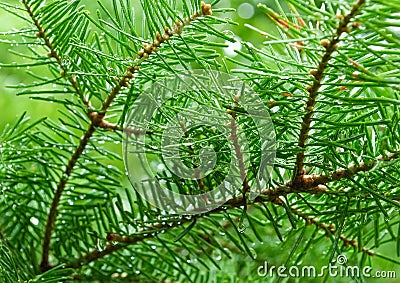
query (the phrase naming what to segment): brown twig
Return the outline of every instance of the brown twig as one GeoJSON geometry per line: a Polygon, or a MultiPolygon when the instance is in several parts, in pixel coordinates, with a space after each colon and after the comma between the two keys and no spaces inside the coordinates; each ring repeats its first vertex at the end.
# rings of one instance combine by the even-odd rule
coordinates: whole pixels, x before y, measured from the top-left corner
{"type": "Polygon", "coordinates": [[[136,65],[128,68],[125,75],[120,79],[118,84],[113,88],[111,92],[103,103],[102,107],[102,111],[106,111],[121,89],[123,87],[127,86],[130,80],[134,77],[134,73],[139,70],[140,65],[143,60],[148,58],[153,52],[157,52],[160,45],[164,42],[169,40],[173,36],[182,34],[183,28],[188,25],[197,18],[202,15],[212,15],[211,6],[202,2],[202,12],[197,12],[188,18],[184,18],[182,22],[176,21],[172,29],[166,27],[163,35],[157,32],[156,37],[152,44],[145,44],[143,49],[139,51],[136,60],[135,58],[136,65]]]}
{"type": "Polygon", "coordinates": [[[307,87],[309,94],[305,109],[306,113],[303,117],[299,136],[298,145],[300,151],[296,156],[296,163],[293,178],[293,183],[300,183],[302,180],[301,176],[305,173],[304,167],[305,149],[307,141],[316,102],[319,90],[322,84],[322,81],[325,76],[325,71],[331,58],[333,53],[337,50],[341,35],[346,32],[350,32],[349,25],[351,20],[359,11],[361,7],[367,0],[358,0],[353,6],[351,11],[341,21],[335,33],[330,40],[322,40],[321,45],[325,48],[325,52],[321,60],[318,65],[317,69],[310,72],[314,79],[312,85],[307,87]]]}
{"type": "MultiPolygon", "coordinates": [[[[236,121],[236,112],[230,109],[226,112],[231,116],[231,120],[228,126],[231,130],[231,133],[228,139],[231,139],[233,142],[235,154],[237,159],[238,159],[239,165],[240,176],[242,181],[243,191],[243,195],[244,197],[249,190],[250,190],[250,186],[248,185],[247,176],[246,170],[244,162],[244,159],[240,145],[237,134],[237,129],[238,127],[236,121]]],[[[233,107],[234,109],[239,106],[240,95],[235,95],[234,99],[234,103],[233,107]]]]}
{"type": "MultiPolygon", "coordinates": [[[[130,80],[134,78],[134,74],[140,69],[140,66],[144,60],[148,58],[152,53],[158,52],[158,48],[166,41],[168,41],[171,37],[182,34],[183,28],[202,15],[212,15],[211,5],[201,2],[201,12],[197,12],[192,15],[188,18],[184,18],[182,22],[176,21],[172,29],[165,27],[164,34],[156,33],[156,38],[152,44],[144,44],[143,48],[138,53],[133,66],[128,67],[126,71],[124,76],[118,80],[118,84],[116,84],[107,97],[104,101],[101,108],[101,112],[97,112],[97,116],[104,120],[104,118],[107,110],[115,98],[124,87],[128,87],[130,80]]],[[[108,129],[113,129],[106,127],[111,124],[105,121],[99,124],[108,129]]]]}
{"type": "Polygon", "coordinates": [[[134,129],[130,127],[123,127],[116,124],[111,123],[106,120],[103,115],[99,115],[98,112],[89,111],[88,116],[92,122],[96,125],[97,128],[101,128],[106,130],[115,131],[121,131],[128,135],[129,136],[133,135],[137,136],[144,135],[151,135],[154,133],[151,131],[147,131],[139,129],[134,129]]]}
{"type": "MultiPolygon", "coordinates": [[[[78,94],[80,98],[87,107],[88,109],[88,116],[92,121],[96,118],[93,111],[93,107],[87,97],[85,97],[79,88],[76,80],[74,76],[68,75],[67,70],[64,65],[61,58],[58,53],[56,49],[53,45],[50,40],[46,35],[46,30],[42,26],[39,21],[34,15],[32,10],[30,6],[28,5],[26,0],[23,0],[22,3],[24,4],[25,8],[35,25],[38,31],[35,37],[42,38],[45,44],[49,50],[48,56],[55,59],[61,70],[60,75],[63,77],[67,77],[68,80],[77,94],[78,94]]],[[[120,126],[110,123],[103,119],[99,124],[98,122],[98,127],[105,129],[112,130],[124,130],[120,126]]]]}
{"type": "MultiPolygon", "coordinates": [[[[305,189],[316,187],[317,186],[326,184],[333,181],[337,181],[345,178],[349,178],[361,172],[365,172],[369,171],[376,165],[378,161],[388,161],[400,158],[399,157],[399,153],[397,152],[395,153],[388,153],[386,156],[380,155],[375,160],[371,160],[368,162],[362,162],[356,165],[352,165],[345,169],[343,168],[339,169],[328,175],[324,174],[320,175],[313,174],[309,175],[301,175],[301,181],[295,183],[295,187],[305,189]]],[[[285,184],[290,187],[294,185],[291,180],[285,184]]]]}
{"type": "MultiPolygon", "coordinates": [[[[95,130],[95,124],[92,122],[85,134],[81,139],[79,145],[70,159],[58,184],[47,219],[42,248],[42,259],[40,264],[40,268],[43,272],[50,268],[48,259],[49,257],[49,250],[51,238],[51,234],[54,227],[57,211],[58,204],[61,198],[62,193],[74,167],[94,132],[95,130]]],[[[48,56],[54,58],[61,69],[61,76],[67,76],[67,72],[57,51],[47,36],[45,30],[35,16],[31,8],[28,4],[26,0],[21,0],[27,12],[38,30],[37,37],[43,39],[45,44],[50,51],[48,56]]],[[[68,79],[74,89],[86,106],[90,107],[90,104],[79,89],[77,82],[73,76],[68,76],[68,79]]]]}

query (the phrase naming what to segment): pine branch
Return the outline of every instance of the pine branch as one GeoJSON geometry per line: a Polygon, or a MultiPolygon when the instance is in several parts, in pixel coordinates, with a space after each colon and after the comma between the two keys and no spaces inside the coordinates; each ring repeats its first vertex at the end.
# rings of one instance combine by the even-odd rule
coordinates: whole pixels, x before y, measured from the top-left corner
{"type": "MultiPolygon", "coordinates": [[[[158,223],[141,229],[137,235],[131,236],[125,236],[113,233],[109,233],[106,238],[107,242],[106,246],[103,251],[93,250],[88,253],[83,255],[76,260],[65,265],[68,268],[78,269],[89,263],[103,258],[108,255],[112,254],[121,250],[128,246],[137,244],[147,239],[155,238],[162,233],[166,233],[174,228],[183,226],[185,224],[214,214],[218,214],[227,209],[240,208],[244,206],[249,205],[243,195],[239,195],[237,198],[231,199],[224,203],[219,207],[206,213],[178,219],[175,221],[164,224],[158,223]]],[[[261,203],[270,202],[276,205],[283,206],[283,202],[279,198],[290,194],[299,193],[289,189],[289,190],[282,187],[277,187],[276,189],[264,190],[261,193],[254,201],[254,203],[261,203]]],[[[318,222],[315,218],[303,215],[297,210],[291,209],[292,212],[300,217],[324,230],[331,235],[335,234],[333,226],[318,222]]],[[[318,187],[317,187],[306,191],[301,191],[302,193],[323,195],[326,191],[318,187]]],[[[346,244],[354,247],[358,244],[356,241],[348,239],[342,235],[340,235],[340,239],[346,244]]],[[[364,248],[361,250],[369,255],[374,255],[373,251],[364,248]]]]}
{"type": "MultiPolygon", "coordinates": [[[[202,2],[202,11],[195,13],[189,18],[183,19],[183,23],[177,20],[171,31],[167,26],[165,32],[162,36],[157,32],[156,37],[152,45],[145,45],[143,49],[138,52],[136,60],[137,65],[128,67],[124,76],[118,80],[118,84],[116,84],[102,104],[101,112],[89,111],[89,117],[91,121],[88,129],[82,138],[79,145],[72,156],[57,186],[48,216],[47,220],[42,249],[42,259],[40,265],[41,272],[44,272],[52,268],[49,263],[49,255],[51,236],[57,216],[57,210],[61,197],[72,171],[87,145],[90,139],[97,128],[102,128],[116,130],[117,126],[112,125],[104,119],[107,111],[113,101],[123,88],[129,86],[129,81],[134,78],[134,73],[138,71],[142,62],[150,56],[153,52],[157,52],[159,46],[174,36],[182,34],[183,28],[200,16],[212,15],[211,6],[202,2]]],[[[38,27],[40,32],[44,30],[40,28],[38,21],[32,18],[35,23],[38,27]]],[[[31,10],[29,10],[31,15],[33,16],[31,10]]],[[[27,8],[29,6],[24,2],[27,8]]],[[[56,54],[52,54],[54,57],[56,54]]]]}
{"type": "MultiPolygon", "coordinates": [[[[235,198],[233,198],[223,203],[215,209],[203,214],[198,214],[188,217],[180,218],[164,224],[158,223],[141,229],[139,235],[129,236],[123,236],[118,234],[110,233],[107,236],[107,243],[105,249],[101,251],[93,250],[87,254],[84,255],[71,263],[67,264],[66,267],[75,269],[80,268],[89,263],[100,259],[107,255],[108,255],[123,249],[128,246],[136,244],[148,239],[153,238],[162,233],[164,233],[176,227],[180,227],[183,225],[201,218],[214,214],[218,214],[224,211],[228,208],[239,208],[248,204],[242,194],[235,198]],[[116,242],[116,244],[112,244],[111,242],[116,242]]],[[[279,187],[275,190],[263,190],[260,197],[259,195],[253,202],[274,202],[279,203],[278,198],[291,193],[292,192],[279,187]]],[[[308,193],[323,193],[323,191],[317,190],[309,190],[308,193]]]]}
{"type": "MultiPolygon", "coordinates": [[[[118,80],[118,84],[114,86],[114,87],[103,103],[100,112],[90,112],[89,117],[93,120],[98,120],[98,126],[105,129],[114,130],[121,130],[121,128],[116,125],[111,124],[104,119],[107,110],[122,88],[130,86],[129,85],[130,80],[134,78],[136,72],[138,72],[142,63],[153,53],[158,52],[158,48],[172,37],[182,34],[183,28],[199,17],[202,16],[212,15],[211,6],[202,2],[201,6],[203,10],[192,15],[188,18],[184,18],[182,22],[176,21],[172,29],[165,27],[165,31],[163,35],[157,32],[156,37],[152,44],[145,44],[143,49],[139,51],[134,62],[136,64],[127,68],[125,75],[118,80]]],[[[128,132],[132,130],[124,129],[128,132]]]]}
{"type": "Polygon", "coordinates": [[[129,81],[134,77],[134,73],[139,70],[140,64],[152,54],[152,53],[157,52],[160,45],[174,36],[182,34],[183,28],[188,25],[197,18],[202,15],[206,16],[208,15],[212,15],[211,6],[202,2],[202,11],[194,14],[191,17],[182,19],[184,22],[176,21],[172,29],[166,27],[163,36],[156,32],[156,38],[152,44],[148,45],[146,44],[143,49],[139,51],[137,57],[135,61],[138,64],[128,68],[125,75],[120,79],[118,84],[113,88],[111,92],[103,103],[102,108],[101,107],[102,112],[106,112],[108,108],[111,104],[122,88],[128,86],[129,81]]]}
{"type": "MultiPolygon", "coordinates": [[[[135,197],[118,178],[124,173],[108,161],[122,163],[121,156],[108,148],[114,147],[113,141],[120,142],[120,132],[128,135],[154,135],[146,139],[145,155],[150,150],[160,157],[160,132],[169,116],[157,116],[152,131],[124,127],[122,121],[131,102],[147,83],[176,70],[174,64],[198,63],[203,69],[208,62],[219,68],[214,47],[226,47],[226,43],[209,42],[206,35],[234,41],[232,37],[212,26],[215,24],[226,24],[232,21],[215,17],[197,18],[212,15],[211,4],[140,0],[146,29],[154,40],[148,41],[138,35],[131,1],[113,2],[113,12],[101,4],[97,22],[81,7],[77,10],[78,0],[68,2],[57,0],[45,5],[35,0],[22,0],[23,8],[2,4],[18,17],[21,11],[32,28],[5,35],[22,35],[20,46],[26,43],[33,56],[19,53],[17,48],[10,52],[24,59],[37,60],[39,62],[16,65],[19,67],[50,64],[51,80],[29,71],[36,81],[29,85],[14,86],[26,94],[77,95],[78,101],[41,97],[40,99],[64,104],[69,113],[62,112],[61,124],[44,122],[44,128],[11,128],[4,141],[0,132],[1,201],[5,201],[1,221],[0,242],[7,239],[20,252],[21,262],[30,262],[31,275],[20,269],[28,281],[57,282],[71,278],[71,272],[74,280],[133,281],[180,280],[217,280],[238,271],[233,264],[220,265],[216,251],[230,258],[230,253],[246,253],[253,259],[254,252],[270,257],[263,244],[265,237],[259,230],[272,227],[283,244],[291,244],[297,232],[302,232],[294,244],[288,262],[302,243],[308,225],[313,225],[314,231],[297,260],[306,253],[322,231],[331,245],[331,254],[352,247],[355,257],[361,254],[363,260],[381,256],[375,249],[380,243],[388,243],[392,249],[400,230],[396,232],[399,221],[393,217],[399,207],[398,37],[389,29],[396,27],[397,9],[384,1],[359,0],[342,15],[341,10],[348,5],[341,1],[319,5],[286,0],[291,12],[286,15],[280,1],[275,3],[281,15],[262,5],[262,8],[278,27],[282,39],[254,27],[254,30],[269,38],[265,45],[267,48],[257,48],[245,43],[246,51],[236,51],[244,60],[225,58],[241,69],[231,70],[243,74],[260,97],[271,108],[270,116],[276,130],[277,146],[271,179],[254,200],[247,202],[246,194],[257,180],[253,171],[246,172],[240,125],[251,131],[245,132],[251,159],[247,160],[256,169],[260,156],[259,145],[267,141],[258,137],[248,119],[243,120],[239,109],[239,96],[234,97],[234,107],[226,106],[230,98],[206,99],[200,102],[207,106],[221,102],[231,116],[228,126],[233,147],[231,153],[225,139],[212,141],[218,155],[217,172],[201,180],[200,171],[194,169],[197,182],[183,182],[174,176],[171,168],[163,168],[160,173],[162,160],[152,161],[147,176],[157,170],[156,177],[162,179],[169,189],[191,192],[193,185],[202,191],[211,190],[223,179],[229,161],[234,156],[236,168],[242,180],[243,194],[215,205],[217,208],[201,214],[194,213],[188,217],[161,212],[145,202],[139,192],[135,197]],[[82,68],[75,73],[64,63],[64,53],[76,57],[76,68],[82,68]],[[91,23],[102,32],[87,38],[88,24],[91,23]],[[33,90],[54,83],[65,90],[33,90]],[[48,60],[30,45],[45,47],[48,60]],[[35,248],[42,241],[41,262],[38,263],[35,248]],[[180,19],[160,33],[156,32],[172,19],[180,19]],[[219,272],[207,272],[209,263],[218,268],[223,267],[219,272]],[[48,257],[53,254],[60,267],[54,268],[48,257]],[[115,124],[110,122],[123,109],[121,120],[115,124]],[[301,85],[309,80],[305,100],[301,85]],[[169,48],[162,48],[162,55],[154,56],[166,41],[169,48]],[[311,72],[312,81],[303,74],[317,65],[311,72]],[[184,27],[199,19],[185,30],[185,37],[180,37],[184,27]],[[180,4],[185,17],[175,10],[180,4]],[[356,17],[365,3],[371,4],[356,17]],[[245,234],[246,221],[252,230],[245,234]],[[39,267],[43,273],[34,279],[39,267]],[[155,147],[147,145],[148,140],[155,142],[155,147]],[[392,149],[391,153],[375,156],[392,149]]],[[[217,128],[192,132],[197,139],[217,135],[217,128]]],[[[173,100],[168,106],[173,111],[185,111],[187,105],[173,100]]],[[[185,136],[193,141],[183,122],[180,125],[185,136]]],[[[196,147],[187,142],[188,152],[195,154],[196,147]]],[[[139,113],[147,113],[147,107],[137,107],[139,113]]],[[[1,64],[1,66],[15,67],[15,64],[1,64]]],[[[384,259],[400,264],[390,257],[384,259]]]]}
{"type": "Polygon", "coordinates": [[[317,101],[318,93],[325,75],[325,71],[328,66],[328,64],[332,57],[333,53],[337,50],[339,41],[343,33],[350,33],[349,23],[360,10],[361,6],[365,4],[366,0],[358,0],[352,8],[351,12],[342,19],[331,40],[322,40],[321,45],[325,48],[325,52],[316,70],[312,70],[310,73],[314,78],[313,84],[307,88],[309,94],[305,109],[306,113],[303,117],[297,147],[301,150],[296,156],[296,163],[293,178],[293,183],[301,183],[302,180],[301,176],[305,174],[304,166],[305,150],[312,119],[314,112],[314,108],[317,101]]]}
{"type": "Polygon", "coordinates": [[[68,74],[66,69],[56,49],[53,45],[46,33],[46,31],[43,27],[40,22],[35,16],[30,5],[29,5],[27,0],[22,0],[22,2],[31,19],[36,27],[38,31],[36,37],[42,39],[49,50],[48,57],[55,59],[57,63],[61,70],[60,75],[68,78],[68,80],[79,97],[88,108],[91,108],[90,102],[87,99],[83,94],[79,88],[76,80],[73,76],[68,74]]]}
{"type": "MultiPolygon", "coordinates": [[[[153,238],[162,233],[167,232],[172,229],[213,214],[217,214],[228,209],[238,208],[249,205],[242,194],[221,204],[221,206],[203,214],[194,215],[189,217],[180,218],[175,221],[163,224],[157,223],[141,229],[137,235],[131,236],[123,236],[118,234],[112,233],[107,234],[106,240],[108,241],[104,250],[100,251],[94,250],[86,254],[79,258],[74,262],[66,265],[67,267],[76,269],[81,267],[88,263],[102,258],[105,256],[121,250],[130,245],[134,245],[147,239],[153,238]]],[[[365,172],[370,170],[375,166],[371,164],[369,165],[360,164],[360,167],[351,167],[347,170],[354,170],[349,173],[338,174],[339,170],[334,172],[329,178],[325,175],[315,176],[314,186],[307,182],[307,187],[303,185],[298,187],[294,185],[290,185],[291,181],[286,182],[284,186],[278,186],[272,189],[265,189],[261,191],[261,194],[254,199],[253,203],[264,203],[269,202],[279,206],[284,205],[280,198],[293,194],[303,193],[313,195],[321,195],[327,193],[327,188],[317,181],[326,181],[326,183],[333,180],[337,181],[345,178],[349,178],[360,172],[365,172]]],[[[318,221],[315,217],[306,216],[294,208],[290,208],[292,212],[312,224],[325,231],[329,237],[334,236],[336,232],[335,227],[318,221]]],[[[343,241],[346,246],[352,246],[355,248],[358,246],[357,241],[349,239],[340,234],[339,239],[343,241]]],[[[389,154],[385,157],[380,155],[377,160],[388,161],[398,158],[398,154],[389,154]]],[[[364,248],[360,249],[368,255],[374,255],[374,251],[364,248]]],[[[348,195],[349,198],[356,198],[360,195],[348,195]]]]}

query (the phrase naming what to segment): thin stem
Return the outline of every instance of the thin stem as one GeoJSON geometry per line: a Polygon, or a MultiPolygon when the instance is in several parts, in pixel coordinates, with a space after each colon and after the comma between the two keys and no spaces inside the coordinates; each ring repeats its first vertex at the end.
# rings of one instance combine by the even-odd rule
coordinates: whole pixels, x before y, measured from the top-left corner
{"type": "MultiPolygon", "coordinates": [[[[301,187],[302,189],[306,189],[315,187],[319,185],[324,185],[330,182],[352,177],[360,172],[365,172],[369,171],[376,165],[378,161],[388,161],[400,158],[399,157],[399,153],[388,153],[386,156],[380,155],[375,159],[377,160],[372,160],[368,162],[362,162],[356,165],[352,165],[347,168],[341,168],[327,175],[328,174],[317,175],[313,174],[309,175],[305,175],[305,174],[301,176],[301,181],[294,184],[297,188],[301,187]]],[[[286,186],[292,187],[293,183],[290,181],[286,183],[286,186]]]]}
{"type": "Polygon", "coordinates": [[[304,166],[305,150],[310,128],[318,93],[325,75],[325,71],[331,58],[333,53],[337,50],[341,35],[346,32],[350,31],[348,27],[352,18],[358,13],[361,7],[367,0],[358,0],[353,6],[351,11],[341,21],[335,33],[330,40],[324,40],[320,42],[325,48],[325,52],[316,70],[312,70],[311,73],[314,78],[313,84],[308,87],[309,97],[305,109],[306,113],[303,117],[299,136],[298,145],[300,151],[296,156],[296,164],[293,176],[293,182],[298,183],[302,181],[301,176],[305,173],[304,166]]]}
{"type": "MultiPolygon", "coordinates": [[[[55,221],[57,214],[57,208],[66,184],[74,167],[84,150],[95,130],[95,126],[93,121],[84,135],[81,139],[79,145],[70,159],[57,186],[47,219],[42,248],[42,257],[40,265],[41,272],[50,269],[49,260],[49,253],[51,238],[51,234],[54,227],[55,221]]],[[[38,30],[37,37],[43,39],[45,44],[50,51],[49,56],[54,58],[62,70],[61,75],[66,76],[67,75],[66,70],[62,63],[62,61],[55,48],[47,36],[45,30],[41,25],[39,21],[35,16],[31,8],[28,4],[26,0],[21,0],[27,12],[38,30]]],[[[69,81],[76,92],[85,104],[85,105],[89,106],[89,102],[84,97],[80,90],[74,77],[72,76],[68,76],[69,81]]]]}
{"type": "Polygon", "coordinates": [[[165,27],[165,31],[163,35],[156,33],[156,38],[152,44],[145,44],[143,49],[140,50],[135,60],[136,65],[128,68],[125,75],[120,79],[118,84],[114,86],[114,87],[103,103],[102,108],[101,107],[102,112],[106,112],[109,107],[115,98],[123,87],[128,85],[129,82],[133,77],[134,72],[138,71],[142,62],[149,57],[152,53],[157,52],[162,43],[169,40],[173,36],[179,35],[183,33],[183,28],[188,25],[202,15],[212,15],[211,6],[202,2],[202,12],[197,12],[188,18],[184,18],[182,22],[176,21],[172,28],[165,27]]]}

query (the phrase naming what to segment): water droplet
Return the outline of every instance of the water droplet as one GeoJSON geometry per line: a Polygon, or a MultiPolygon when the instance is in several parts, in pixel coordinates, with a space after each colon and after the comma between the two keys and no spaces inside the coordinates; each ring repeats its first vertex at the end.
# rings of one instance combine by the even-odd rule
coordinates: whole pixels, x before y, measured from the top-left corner
{"type": "Polygon", "coordinates": [[[234,37],[235,35],[236,34],[232,31],[230,30],[224,30],[223,33],[229,36],[234,37]]]}
{"type": "Polygon", "coordinates": [[[39,220],[35,217],[31,217],[30,220],[31,223],[36,226],[39,224],[39,220]]]}
{"type": "Polygon", "coordinates": [[[243,223],[240,223],[238,226],[238,230],[241,234],[242,233],[246,230],[247,226],[243,223]]]}
{"type": "Polygon", "coordinates": [[[257,254],[255,250],[253,248],[249,248],[249,251],[253,259],[256,259],[257,258],[257,254]]]}
{"type": "Polygon", "coordinates": [[[244,209],[242,212],[241,216],[239,220],[238,227],[237,227],[239,232],[242,233],[246,230],[247,227],[245,223],[244,222],[246,214],[246,210],[244,209]]]}
{"type": "Polygon", "coordinates": [[[121,279],[122,278],[126,278],[128,275],[128,273],[126,272],[124,272],[120,274],[121,279]]]}

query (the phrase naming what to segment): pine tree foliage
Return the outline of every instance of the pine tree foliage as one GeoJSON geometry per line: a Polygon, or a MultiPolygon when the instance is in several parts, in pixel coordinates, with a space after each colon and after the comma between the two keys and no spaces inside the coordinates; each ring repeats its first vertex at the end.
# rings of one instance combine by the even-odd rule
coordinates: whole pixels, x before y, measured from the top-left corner
{"type": "MultiPolygon", "coordinates": [[[[232,33],[221,32],[221,26],[228,26],[234,33],[236,25],[224,14],[233,10],[228,7],[220,7],[218,0],[211,4],[182,0],[98,1],[98,13],[90,13],[79,0],[23,0],[16,6],[2,2],[1,7],[26,22],[26,27],[6,33],[1,41],[24,46],[23,53],[11,47],[9,51],[21,57],[20,64],[2,64],[2,68],[29,67],[28,74],[35,83],[13,86],[19,94],[53,104],[59,111],[59,120],[43,119],[32,122],[24,113],[12,124],[7,125],[0,136],[0,215],[0,277],[3,282],[237,282],[265,280],[257,274],[257,268],[266,260],[275,264],[297,265],[321,260],[320,265],[326,265],[339,255],[346,254],[350,265],[364,266],[385,261],[396,269],[400,263],[399,185],[400,169],[398,160],[400,147],[399,100],[400,68],[399,1],[359,0],[354,3],[338,0],[321,2],[288,0],[257,6],[265,15],[265,22],[272,21],[277,30],[263,30],[261,26],[245,25],[265,39],[263,46],[254,46],[250,38],[242,42],[243,49],[233,58],[222,55],[221,48],[237,40],[232,33]],[[269,108],[276,134],[276,156],[268,185],[255,200],[249,201],[246,196],[251,188],[244,186],[243,194],[229,200],[222,206],[206,213],[187,216],[169,214],[150,205],[131,187],[124,171],[120,146],[129,109],[148,83],[191,68],[212,69],[234,74],[246,81],[269,108]],[[49,77],[40,76],[36,71],[48,68],[49,77]],[[135,15],[144,15],[140,23],[135,15]]],[[[159,176],[191,193],[200,183],[159,176]]],[[[134,133],[156,141],[162,135],[162,119],[152,133],[134,133]]],[[[221,141],[213,146],[220,149],[219,164],[229,163],[229,155],[223,154],[225,144],[221,141]]],[[[210,190],[223,170],[201,181],[210,190]]],[[[195,144],[201,142],[201,137],[212,138],[212,132],[193,133],[195,144]]],[[[249,147],[258,148],[261,141],[250,134],[249,147]]],[[[250,185],[255,175],[248,173],[250,185]]],[[[357,283],[363,278],[351,278],[357,283]]]]}

